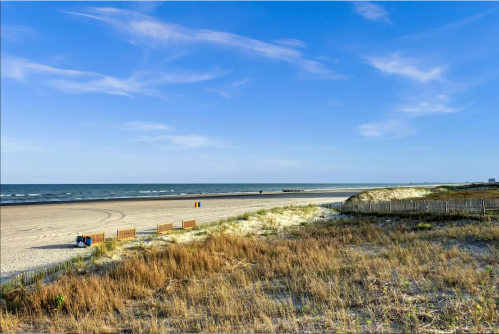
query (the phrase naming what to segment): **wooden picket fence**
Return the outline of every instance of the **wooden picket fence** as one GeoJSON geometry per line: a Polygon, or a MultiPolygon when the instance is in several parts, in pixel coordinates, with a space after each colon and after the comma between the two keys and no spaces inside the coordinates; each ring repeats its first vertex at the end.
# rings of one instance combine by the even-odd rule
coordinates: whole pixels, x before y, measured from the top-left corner
{"type": "Polygon", "coordinates": [[[171,233],[169,232],[173,231],[173,223],[165,223],[163,224],[158,224],[157,227],[157,233],[160,234],[171,233]]]}
{"type": "Polygon", "coordinates": [[[182,220],[182,229],[193,229],[196,225],[196,220],[192,219],[193,220],[182,220]]]}
{"type": "Polygon", "coordinates": [[[132,239],[136,237],[136,228],[129,228],[131,229],[127,229],[117,230],[117,239],[118,241],[132,239]]]}
{"type": "Polygon", "coordinates": [[[485,215],[486,213],[499,212],[499,198],[490,198],[486,199],[464,199],[442,200],[402,200],[379,202],[345,202],[333,204],[329,206],[345,213],[422,213],[426,212],[430,213],[453,214],[466,214],[485,215]]]}
{"type": "Polygon", "coordinates": [[[102,233],[98,233],[88,234],[81,236],[85,239],[86,237],[90,237],[92,240],[92,246],[105,242],[105,234],[103,231],[102,233]]]}
{"type": "Polygon", "coordinates": [[[3,295],[4,291],[11,289],[17,288],[33,284],[38,281],[40,281],[47,277],[51,276],[55,279],[59,275],[68,271],[72,269],[74,263],[82,260],[80,259],[74,258],[65,262],[54,265],[49,267],[23,272],[16,275],[6,282],[0,286],[0,295],[4,296],[3,295]]]}

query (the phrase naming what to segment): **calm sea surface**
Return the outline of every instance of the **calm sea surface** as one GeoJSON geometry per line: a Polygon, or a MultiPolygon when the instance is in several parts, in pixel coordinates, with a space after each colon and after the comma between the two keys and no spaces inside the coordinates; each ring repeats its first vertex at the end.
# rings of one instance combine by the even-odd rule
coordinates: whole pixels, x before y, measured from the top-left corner
{"type": "Polygon", "coordinates": [[[307,191],[318,190],[368,188],[419,185],[425,185],[420,183],[396,183],[354,183],[350,184],[330,183],[298,184],[280,183],[272,184],[267,183],[263,184],[62,184],[52,185],[48,184],[18,185],[10,184],[0,185],[1,193],[0,204],[11,203],[46,202],[88,200],[123,198],[135,198],[200,194],[256,193],[260,191],[267,192],[279,192],[285,189],[298,189],[307,191]]]}

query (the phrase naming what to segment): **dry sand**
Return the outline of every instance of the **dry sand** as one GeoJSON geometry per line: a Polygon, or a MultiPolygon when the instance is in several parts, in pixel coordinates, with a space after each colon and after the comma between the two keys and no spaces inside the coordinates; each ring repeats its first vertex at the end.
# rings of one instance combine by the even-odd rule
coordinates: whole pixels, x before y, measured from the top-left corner
{"type": "Polygon", "coordinates": [[[105,232],[107,237],[115,236],[117,229],[136,227],[139,235],[154,233],[157,223],[174,222],[174,227],[180,227],[182,219],[195,219],[201,224],[265,208],[288,205],[322,204],[342,201],[359,192],[361,189],[354,191],[332,191],[289,193],[284,194],[240,196],[207,196],[165,200],[113,201],[55,204],[8,206],[1,206],[1,274],[2,282],[20,272],[52,265],[69,259],[79,254],[88,254],[91,250],[74,248],[75,239],[78,234],[98,232],[105,232]],[[194,208],[194,201],[202,201],[202,208],[194,208]]]}

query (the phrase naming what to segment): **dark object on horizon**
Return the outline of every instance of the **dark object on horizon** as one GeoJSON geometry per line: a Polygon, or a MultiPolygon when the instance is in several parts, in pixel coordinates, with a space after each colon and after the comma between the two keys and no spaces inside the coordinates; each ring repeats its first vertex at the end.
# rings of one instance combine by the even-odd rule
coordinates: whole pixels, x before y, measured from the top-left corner
{"type": "Polygon", "coordinates": [[[262,194],[262,190],[260,190],[259,193],[262,194]]]}
{"type": "Polygon", "coordinates": [[[300,192],[305,190],[291,189],[283,189],[282,192],[300,192]]]}

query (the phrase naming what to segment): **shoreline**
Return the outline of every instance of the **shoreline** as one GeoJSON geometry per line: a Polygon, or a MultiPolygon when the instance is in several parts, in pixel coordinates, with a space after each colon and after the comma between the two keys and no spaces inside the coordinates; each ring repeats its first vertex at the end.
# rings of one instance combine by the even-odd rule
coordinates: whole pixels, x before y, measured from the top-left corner
{"type": "MultiPolygon", "coordinates": [[[[51,201],[0,203],[0,207],[19,206],[44,205],[87,203],[116,202],[145,201],[178,200],[187,199],[185,200],[200,199],[219,199],[241,197],[255,196],[258,198],[263,198],[266,196],[293,195],[308,194],[318,194],[340,192],[359,192],[370,189],[391,188],[393,187],[364,187],[360,188],[341,188],[327,189],[303,190],[296,192],[265,192],[261,194],[257,192],[218,193],[210,194],[196,194],[152,196],[134,197],[121,197],[105,198],[91,199],[51,201]]],[[[429,184],[425,185],[413,185],[397,186],[392,188],[400,188],[415,187],[432,188],[443,185],[460,185],[458,184],[429,184]]]]}

